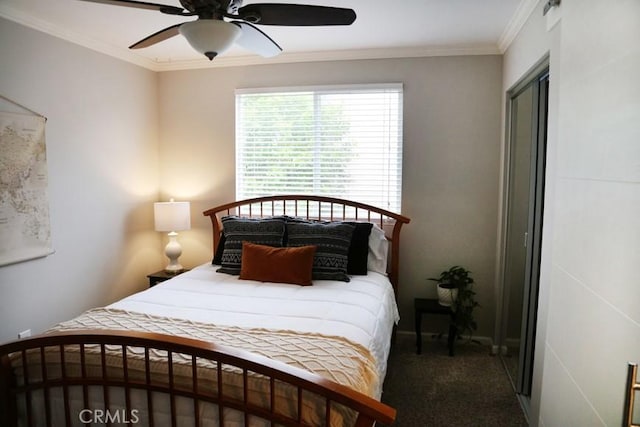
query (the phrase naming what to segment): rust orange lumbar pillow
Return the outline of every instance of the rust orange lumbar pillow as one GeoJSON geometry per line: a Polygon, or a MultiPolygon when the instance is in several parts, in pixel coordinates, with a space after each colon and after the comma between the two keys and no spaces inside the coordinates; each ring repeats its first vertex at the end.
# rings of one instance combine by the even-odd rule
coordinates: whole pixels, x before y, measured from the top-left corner
{"type": "Polygon", "coordinates": [[[312,270],[316,246],[284,247],[274,247],[246,242],[242,243],[242,257],[240,279],[261,281],[266,282],[287,283],[305,286],[312,285],[312,270]]]}

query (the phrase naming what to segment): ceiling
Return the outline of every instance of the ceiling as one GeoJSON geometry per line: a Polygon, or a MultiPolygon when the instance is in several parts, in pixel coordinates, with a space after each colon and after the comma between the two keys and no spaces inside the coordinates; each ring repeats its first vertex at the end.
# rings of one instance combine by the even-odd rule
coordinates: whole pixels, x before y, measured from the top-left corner
{"type": "MultiPolygon", "coordinates": [[[[388,0],[244,0],[244,5],[263,2],[308,4],[352,8],[357,14],[357,20],[351,26],[321,27],[289,27],[261,26],[263,30],[283,48],[283,53],[274,58],[262,58],[238,47],[234,47],[211,62],[195,52],[180,35],[150,47],[133,51],[126,47],[164,27],[194,19],[162,14],[156,11],[99,4],[77,0],[0,0],[0,16],[64,39],[156,71],[222,66],[285,62],[472,54],[499,54],[503,52],[537,4],[538,0],[404,0],[399,2],[388,0]],[[401,4],[402,8],[390,7],[401,4]]],[[[179,0],[148,0],[154,3],[180,6],[179,0]]]]}

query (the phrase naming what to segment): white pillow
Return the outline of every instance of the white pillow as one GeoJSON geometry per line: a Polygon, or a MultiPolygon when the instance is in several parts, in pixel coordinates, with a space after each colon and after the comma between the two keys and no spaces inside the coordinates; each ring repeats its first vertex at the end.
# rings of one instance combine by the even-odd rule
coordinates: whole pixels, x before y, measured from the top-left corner
{"type": "Polygon", "coordinates": [[[389,248],[389,243],[383,230],[374,223],[369,238],[369,242],[367,266],[367,270],[387,275],[387,260],[389,248]]]}

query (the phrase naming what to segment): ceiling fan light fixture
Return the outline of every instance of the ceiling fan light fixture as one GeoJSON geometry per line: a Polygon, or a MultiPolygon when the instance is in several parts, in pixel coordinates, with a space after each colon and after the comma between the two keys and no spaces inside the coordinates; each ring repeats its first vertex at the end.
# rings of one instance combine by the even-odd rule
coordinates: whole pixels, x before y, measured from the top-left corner
{"type": "Polygon", "coordinates": [[[179,28],[180,34],[184,36],[192,47],[198,52],[205,55],[211,60],[231,47],[236,40],[240,37],[242,30],[237,26],[222,20],[208,19],[201,19],[182,24],[179,28]]]}

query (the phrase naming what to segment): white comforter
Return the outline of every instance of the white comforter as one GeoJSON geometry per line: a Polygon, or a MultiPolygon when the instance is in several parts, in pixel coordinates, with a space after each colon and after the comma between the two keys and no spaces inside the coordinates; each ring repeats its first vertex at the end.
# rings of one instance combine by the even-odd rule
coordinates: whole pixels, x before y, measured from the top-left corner
{"type": "Polygon", "coordinates": [[[386,363],[390,348],[390,339],[393,326],[399,318],[392,286],[386,276],[372,272],[365,276],[353,276],[350,282],[315,281],[312,287],[241,280],[234,276],[216,272],[217,266],[206,264],[161,283],[147,290],[118,301],[108,307],[144,313],[223,325],[316,333],[334,336],[341,336],[367,348],[375,358],[381,384],[386,374],[386,363]]]}

